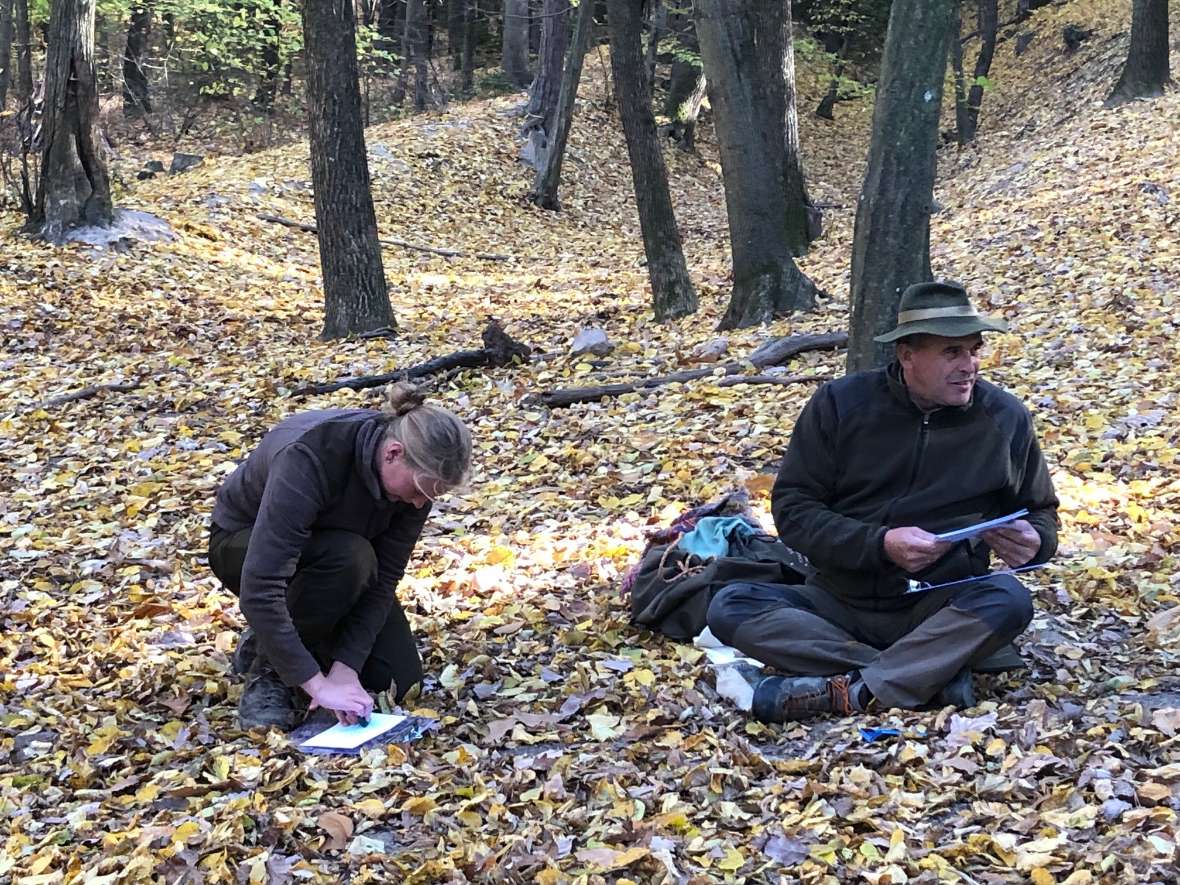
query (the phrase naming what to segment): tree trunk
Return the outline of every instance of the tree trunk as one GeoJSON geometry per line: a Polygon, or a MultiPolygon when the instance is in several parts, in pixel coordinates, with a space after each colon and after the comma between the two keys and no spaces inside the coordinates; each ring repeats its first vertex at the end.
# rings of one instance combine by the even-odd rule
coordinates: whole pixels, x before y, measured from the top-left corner
{"type": "Polygon", "coordinates": [[[784,131],[784,178],[787,213],[787,239],[793,255],[802,255],[806,253],[810,243],[821,234],[820,210],[812,204],[807,190],[805,171],[801,152],[796,97],[791,0],[785,0],[784,7],[782,74],[784,89],[785,120],[784,131]]]}
{"type": "MultiPolygon", "coordinates": [[[[279,15],[278,6],[281,0],[276,0],[273,8],[258,11],[261,18],[258,39],[262,71],[253,99],[255,105],[268,112],[272,109],[278,92],[279,82],[282,72],[282,63],[280,48],[282,22],[279,15]]],[[[365,9],[371,8],[365,3],[365,9]]]]}
{"type": "Polygon", "coordinates": [[[694,312],[697,307],[697,297],[688,272],[669,191],[666,172],[643,68],[643,50],[640,38],[643,0],[607,0],[612,72],[627,146],[653,298],[655,318],[662,321],[694,312]]]}
{"type": "Polygon", "coordinates": [[[658,47],[666,28],[667,11],[660,0],[650,0],[649,33],[645,59],[645,72],[649,90],[654,94],[655,88],[655,73],[658,55],[658,47]]]}
{"type": "Polygon", "coordinates": [[[16,57],[16,69],[17,73],[15,93],[19,102],[23,104],[31,98],[33,91],[30,24],[27,0],[14,0],[13,12],[16,41],[14,48],[16,57]]]}
{"type": "Polygon", "coordinates": [[[377,31],[378,35],[377,44],[381,50],[392,55],[404,55],[403,46],[405,23],[406,0],[380,0],[377,22],[377,31]]]}
{"type": "Polygon", "coordinates": [[[448,50],[451,60],[451,69],[457,72],[462,70],[463,49],[465,41],[467,0],[449,0],[447,9],[448,23],[448,50]]]}
{"type": "Polygon", "coordinates": [[[542,34],[542,10],[545,0],[528,0],[529,14],[529,55],[539,55],[541,46],[542,34]]]}
{"type": "Polygon", "coordinates": [[[857,209],[851,267],[851,324],[847,371],[856,372],[889,362],[892,348],[871,340],[894,325],[901,291],[908,285],[931,279],[929,245],[940,106],[949,44],[954,37],[956,0],[893,0],[875,103],[867,170],[857,209]]]}
{"type": "Polygon", "coordinates": [[[403,103],[411,69],[414,74],[414,104],[416,109],[421,110],[425,109],[429,102],[429,92],[428,71],[426,61],[426,28],[427,20],[425,0],[407,0],[401,46],[402,55],[400,72],[393,96],[394,102],[399,105],[403,103]]]}
{"type": "Polygon", "coordinates": [[[697,27],[722,165],[733,265],[734,284],[729,306],[719,328],[729,329],[769,322],[774,316],[814,306],[815,286],[795,267],[788,235],[788,208],[785,195],[784,158],[785,95],[783,75],[783,5],[773,0],[696,0],[697,27]]]}
{"type": "Polygon", "coordinates": [[[474,91],[474,59],[476,43],[478,35],[476,25],[477,0],[461,0],[464,10],[464,25],[463,34],[461,86],[463,92],[468,94],[474,91]]]}
{"type": "Polygon", "coordinates": [[[39,188],[31,222],[49,242],[61,242],[67,229],[82,224],[110,225],[113,215],[108,172],[101,152],[97,122],[99,107],[94,56],[95,0],[54,0],[51,14],[45,73],[41,139],[42,149],[39,188]]]}
{"type": "MultiPolygon", "coordinates": [[[[956,108],[956,118],[959,130],[958,137],[961,146],[975,141],[980,111],[985,88],[984,84],[993,59],[998,35],[999,19],[998,0],[978,0],[978,32],[981,43],[980,51],[976,61],[973,78],[963,104],[962,115],[956,108]]],[[[958,76],[962,68],[962,45],[951,48],[959,60],[959,67],[956,71],[956,99],[958,100],[960,87],[959,83],[962,78],[958,76]]]]}
{"type": "Polygon", "coordinates": [[[522,88],[526,87],[530,81],[528,58],[528,27],[529,23],[528,0],[504,0],[502,40],[502,68],[507,79],[513,84],[522,88]]]}
{"type": "Polygon", "coordinates": [[[1106,101],[1106,107],[1113,107],[1135,99],[1161,96],[1171,81],[1169,55],[1168,0],[1133,0],[1131,35],[1127,59],[1118,83],[1106,101]]]}
{"type": "Polygon", "coordinates": [[[522,133],[531,143],[535,170],[544,169],[550,148],[562,79],[563,64],[569,40],[568,20],[570,7],[569,0],[545,0],[540,54],[538,58],[537,72],[530,89],[530,97],[522,133]]]}
{"type": "Polygon", "coordinates": [[[12,72],[13,24],[13,0],[0,0],[0,114],[5,106],[12,72]]]}
{"type": "Polygon", "coordinates": [[[123,59],[123,111],[125,116],[151,112],[149,85],[143,66],[143,58],[150,35],[152,8],[144,1],[132,6],[123,59]]]}
{"type": "Polygon", "coordinates": [[[329,339],[396,326],[388,298],[370,186],[362,122],[352,0],[303,0],[303,33],[307,64],[307,88],[312,178],[325,302],[325,322],[321,337],[329,339]]]}
{"type": "Polygon", "coordinates": [[[556,211],[561,208],[558,195],[562,165],[574,114],[575,102],[590,34],[593,24],[593,3],[588,0],[584,0],[579,4],[573,33],[562,76],[556,110],[551,129],[552,134],[544,163],[539,166],[536,174],[530,199],[537,205],[543,208],[556,211]]]}
{"type": "Polygon", "coordinates": [[[955,36],[950,45],[950,58],[953,72],[956,130],[958,143],[961,147],[966,144],[965,135],[969,126],[967,107],[967,91],[964,68],[963,47],[962,4],[956,5],[955,30],[955,36]]]}
{"type": "Polygon", "coordinates": [[[664,110],[665,114],[670,120],[668,134],[685,152],[695,153],[695,127],[706,92],[707,86],[703,70],[698,60],[699,46],[694,26],[688,17],[674,14],[669,28],[675,31],[680,49],[673,58],[669,88],[664,110]]]}

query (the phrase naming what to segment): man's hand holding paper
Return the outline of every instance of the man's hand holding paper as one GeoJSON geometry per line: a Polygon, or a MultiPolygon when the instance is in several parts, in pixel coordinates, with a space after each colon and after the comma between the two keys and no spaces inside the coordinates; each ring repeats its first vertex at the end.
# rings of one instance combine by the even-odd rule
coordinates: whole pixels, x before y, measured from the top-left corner
{"type": "Polygon", "coordinates": [[[1027,564],[1039,551],[1041,544],[1040,536],[1029,522],[1021,518],[1008,524],[982,533],[981,537],[1004,562],[1009,568],[1016,568],[1027,564]]]}

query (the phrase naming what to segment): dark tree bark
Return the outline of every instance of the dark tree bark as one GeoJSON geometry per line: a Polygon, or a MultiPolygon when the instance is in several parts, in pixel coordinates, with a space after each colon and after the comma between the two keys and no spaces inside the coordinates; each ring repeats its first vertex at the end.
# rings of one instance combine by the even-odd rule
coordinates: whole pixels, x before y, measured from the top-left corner
{"type": "Polygon", "coordinates": [[[674,56],[671,68],[671,77],[664,112],[670,121],[667,134],[683,151],[695,153],[695,128],[707,88],[705,76],[699,61],[684,56],[696,56],[700,51],[695,29],[689,17],[675,12],[669,19],[669,29],[674,31],[681,51],[674,56]]]}
{"type": "Polygon", "coordinates": [[[649,89],[654,95],[655,85],[655,74],[660,40],[666,31],[667,11],[661,0],[650,0],[650,5],[648,25],[648,40],[645,58],[645,72],[649,89]]]}
{"type": "Polygon", "coordinates": [[[142,2],[132,6],[123,59],[123,111],[125,115],[151,112],[149,84],[143,67],[144,55],[150,35],[152,11],[148,3],[142,2]]]}
{"type": "Polygon", "coordinates": [[[1127,59],[1119,80],[1106,102],[1106,107],[1113,107],[1135,99],[1159,97],[1171,82],[1169,56],[1168,0],[1133,0],[1131,35],[1127,59]]]}
{"type": "MultiPolygon", "coordinates": [[[[277,9],[279,0],[276,0],[276,8],[264,14],[258,36],[262,65],[262,73],[253,98],[253,103],[260,108],[267,111],[272,109],[278,92],[279,82],[282,72],[282,62],[280,54],[280,46],[282,22],[277,9]]],[[[371,9],[366,3],[364,9],[371,9]]]]}
{"type": "Polygon", "coordinates": [[[526,87],[530,81],[528,58],[528,31],[529,19],[528,0],[504,0],[503,13],[502,48],[501,64],[505,75],[510,82],[522,88],[526,87]]]}
{"type": "Polygon", "coordinates": [[[99,143],[98,124],[99,105],[94,57],[95,0],[54,0],[49,24],[44,89],[41,141],[42,146],[40,180],[31,224],[50,242],[61,242],[67,229],[82,224],[110,225],[113,215],[108,173],[99,143]]]}
{"type": "Polygon", "coordinates": [[[534,169],[539,171],[545,167],[550,149],[562,79],[563,65],[569,40],[568,20],[570,7],[569,0],[545,0],[541,43],[536,75],[532,83],[522,133],[530,145],[534,169]]]}
{"type": "Polygon", "coordinates": [[[811,242],[819,236],[821,231],[820,211],[812,202],[808,193],[800,143],[796,97],[791,0],[785,0],[784,9],[782,76],[784,87],[785,122],[784,127],[784,181],[787,210],[787,240],[794,255],[805,254],[811,242]]]}
{"type": "Polygon", "coordinates": [[[404,55],[403,46],[405,23],[406,0],[380,0],[377,22],[378,46],[382,51],[397,55],[404,55]]]}
{"type": "Polygon", "coordinates": [[[303,28],[307,67],[307,87],[312,177],[325,301],[325,322],[321,337],[329,339],[396,326],[388,297],[373,206],[362,123],[352,0],[303,0],[303,28]]]}
{"type": "Polygon", "coordinates": [[[558,194],[563,161],[573,117],[576,97],[593,22],[593,3],[583,0],[578,7],[574,29],[562,76],[556,111],[551,129],[552,134],[544,162],[538,167],[530,198],[536,205],[549,210],[561,209],[558,194]]]}
{"type": "Polygon", "coordinates": [[[765,323],[777,315],[814,306],[816,288],[795,266],[788,234],[788,208],[785,191],[783,43],[784,7],[774,0],[697,0],[697,31],[709,89],[723,173],[733,264],[734,288],[720,328],[729,329],[765,323]]]}
{"type": "Polygon", "coordinates": [[[401,45],[402,53],[401,67],[393,98],[394,102],[399,105],[404,102],[405,94],[411,71],[414,77],[414,105],[417,110],[424,110],[430,103],[430,96],[426,50],[428,36],[427,31],[427,13],[425,0],[407,0],[402,41],[401,45]]]}
{"type": "Polygon", "coordinates": [[[475,50],[478,34],[476,23],[477,0],[460,0],[464,9],[464,20],[461,73],[461,87],[463,92],[470,93],[474,90],[474,60],[475,50]]]}
{"type": "Polygon", "coordinates": [[[462,68],[463,49],[465,38],[467,0],[449,0],[447,8],[447,16],[448,52],[451,59],[451,70],[460,72],[462,68]]]}
{"type": "Polygon", "coordinates": [[[538,55],[540,52],[542,36],[542,21],[543,17],[542,10],[545,0],[528,0],[529,14],[529,55],[538,55]]]}
{"type": "Polygon", "coordinates": [[[644,61],[641,34],[643,0],[607,0],[612,74],[628,151],[652,291],[655,318],[661,321],[693,313],[697,308],[697,297],[688,272],[670,195],[665,167],[643,68],[644,61]]]}
{"type": "Polygon", "coordinates": [[[981,42],[980,51],[977,57],[970,86],[967,85],[963,61],[961,12],[958,20],[957,35],[951,46],[951,58],[955,73],[956,125],[958,142],[961,146],[973,142],[977,133],[979,116],[984,92],[983,80],[989,72],[994,55],[998,35],[999,21],[998,0],[977,0],[977,32],[981,42]]]}
{"type": "Polygon", "coordinates": [[[17,72],[15,94],[21,104],[28,102],[33,92],[30,24],[27,0],[14,0],[13,12],[16,41],[15,45],[16,67],[17,72]]]}
{"type": "Polygon", "coordinates": [[[8,89],[12,78],[13,18],[13,0],[0,0],[0,112],[4,109],[6,102],[8,89]]]}
{"type": "Polygon", "coordinates": [[[847,369],[850,373],[885,364],[891,357],[891,347],[875,343],[872,338],[894,326],[901,290],[913,283],[931,279],[929,248],[939,114],[949,44],[955,35],[955,0],[893,0],[874,110],[868,165],[857,208],[851,268],[851,297],[852,311],[847,369]]]}

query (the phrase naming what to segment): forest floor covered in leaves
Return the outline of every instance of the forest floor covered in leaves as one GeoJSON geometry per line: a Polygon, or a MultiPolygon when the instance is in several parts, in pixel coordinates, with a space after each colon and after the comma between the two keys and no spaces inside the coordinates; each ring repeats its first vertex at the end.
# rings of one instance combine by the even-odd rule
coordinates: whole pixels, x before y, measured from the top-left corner
{"type": "MultiPolygon", "coordinates": [[[[177,238],[115,250],[45,247],[17,236],[18,217],[5,216],[0,303],[5,342],[0,390],[0,448],[6,489],[0,511],[0,765],[1,877],[27,883],[143,881],[560,881],[1172,882],[1177,876],[1180,584],[1177,578],[1180,416],[1176,408],[1180,269],[1180,94],[1111,111],[1100,108],[1125,52],[1129,4],[1098,0],[1042,9],[1026,27],[1037,35],[1022,57],[1001,41],[975,149],[943,148],[931,247],[936,274],[963,280],[985,310],[1006,316],[1014,331],[991,338],[985,373],[1030,403],[1062,500],[1062,550],[1055,567],[1032,575],[1039,611],[1022,645],[1030,672],[986,683],[979,707],[770,727],[753,722],[717,696],[702,653],[631,627],[619,583],[650,529],[735,484],[747,484],[768,527],[766,490],[799,409],[816,385],[717,387],[712,378],[549,412],[526,398],[551,387],[619,381],[694,365],[693,348],[714,339],[728,292],[724,201],[712,132],[703,132],[701,159],[669,151],[670,176],[701,312],[663,327],[652,323],[626,153],[592,54],[567,161],[560,215],[527,205],[528,173],[516,162],[519,95],[469,103],[374,128],[367,133],[382,235],[438,246],[515,255],[511,262],[446,259],[394,248],[383,253],[400,330],[396,339],[323,343],[315,237],[257,219],[260,212],[313,221],[305,143],[128,186],[118,203],[164,217],[177,238]],[[489,314],[538,354],[525,365],[449,375],[434,391],[473,426],[478,461],[472,489],[436,510],[401,589],[431,678],[411,707],[439,723],[424,739],[346,759],[302,755],[280,733],[245,735],[235,728],[239,684],[228,662],[243,620],[203,563],[214,489],[274,421],[300,408],[375,404],[366,392],[293,398],[300,385],[392,369],[472,346],[489,314]],[[582,325],[602,326],[619,347],[602,360],[567,356],[582,325]],[[1064,54],[1059,33],[1072,20],[1097,29],[1075,55],[1064,54]],[[136,385],[63,404],[52,399],[97,384],[136,385]],[[901,737],[866,743],[860,725],[899,727],[901,737]]],[[[801,263],[827,294],[816,311],[726,336],[734,358],[773,336],[844,329],[852,218],[867,145],[871,105],[841,103],[834,124],[801,115],[813,197],[828,204],[826,235],[801,263]]],[[[839,375],[843,355],[814,352],[791,362],[792,374],[839,375]]],[[[825,85],[803,74],[801,108],[811,108],[825,85]]]]}

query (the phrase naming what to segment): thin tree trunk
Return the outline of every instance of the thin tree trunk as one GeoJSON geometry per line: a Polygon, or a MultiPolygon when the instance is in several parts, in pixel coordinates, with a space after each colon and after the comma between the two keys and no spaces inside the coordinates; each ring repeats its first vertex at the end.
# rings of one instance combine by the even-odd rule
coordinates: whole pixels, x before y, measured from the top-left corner
{"type": "Polygon", "coordinates": [[[30,24],[27,0],[14,0],[14,19],[16,40],[15,49],[17,75],[15,93],[19,102],[23,104],[31,98],[33,91],[30,24]]]}
{"type": "Polygon", "coordinates": [[[561,208],[558,195],[562,165],[573,118],[576,98],[593,21],[593,3],[588,0],[582,0],[578,7],[573,33],[562,76],[555,117],[552,126],[552,135],[545,161],[537,170],[530,199],[537,205],[543,208],[556,211],[561,208]]]}
{"type": "Polygon", "coordinates": [[[461,0],[464,10],[464,25],[463,34],[461,86],[463,92],[470,94],[474,89],[474,59],[476,43],[478,35],[476,25],[477,0],[461,0]]]}
{"type": "Polygon", "coordinates": [[[901,291],[908,285],[931,279],[929,245],[940,106],[949,44],[955,33],[955,0],[894,0],[889,21],[873,117],[868,166],[857,209],[851,268],[851,324],[847,371],[856,372],[889,362],[892,348],[875,343],[872,338],[894,326],[901,291]]]}
{"type": "Polygon", "coordinates": [[[541,44],[536,75],[530,88],[530,96],[522,133],[529,143],[534,170],[539,171],[545,167],[550,149],[562,78],[563,63],[569,41],[568,19],[569,15],[569,0],[545,0],[541,44]]]}
{"type": "Polygon", "coordinates": [[[396,326],[388,298],[370,186],[362,122],[352,0],[303,0],[303,32],[307,63],[307,91],[313,188],[325,302],[325,322],[321,337],[329,339],[396,326]]]}
{"type": "Polygon", "coordinates": [[[957,141],[960,146],[967,144],[966,134],[969,124],[967,109],[967,91],[964,68],[963,45],[962,4],[956,5],[955,30],[955,37],[950,46],[950,57],[953,74],[957,141]]]}
{"type": "Polygon", "coordinates": [[[0,113],[6,105],[7,94],[12,77],[13,19],[13,0],[0,0],[0,113]]]}
{"type": "Polygon", "coordinates": [[[125,115],[151,112],[149,85],[143,66],[145,52],[150,35],[152,8],[145,2],[140,2],[132,7],[123,60],[123,111],[125,115]]]}
{"type": "Polygon", "coordinates": [[[772,0],[697,0],[697,32],[709,87],[722,166],[733,264],[734,289],[720,327],[728,329],[769,322],[774,316],[813,306],[817,289],[795,266],[788,236],[788,210],[785,191],[785,93],[783,75],[783,5],[772,0]]]}
{"type": "Polygon", "coordinates": [[[1135,99],[1161,96],[1171,81],[1169,51],[1168,0],[1133,0],[1131,35],[1127,59],[1119,80],[1106,102],[1106,107],[1113,107],[1135,99]]]}
{"type": "Polygon", "coordinates": [[[502,68],[507,79],[513,84],[522,88],[526,87],[530,81],[528,58],[528,31],[529,19],[528,0],[504,0],[503,14],[502,51],[502,68]]]}
{"type": "Polygon", "coordinates": [[[529,55],[539,55],[542,37],[542,10],[545,0],[528,0],[529,14],[529,25],[528,29],[529,41],[529,55]]]}
{"type": "Polygon", "coordinates": [[[428,8],[427,0],[412,0],[407,10],[407,22],[413,12],[415,25],[407,28],[407,51],[411,57],[414,73],[414,108],[420,112],[433,105],[430,90],[428,61],[431,55],[431,49],[433,42],[433,29],[432,8],[428,8]]]}
{"type": "Polygon", "coordinates": [[[448,50],[451,60],[451,69],[457,72],[462,70],[463,49],[465,41],[467,0],[449,0],[447,9],[448,23],[448,50]]]}
{"type": "Polygon", "coordinates": [[[990,71],[998,36],[999,20],[998,0],[978,0],[978,31],[981,42],[980,51],[975,64],[973,79],[969,89],[966,101],[966,129],[960,136],[960,143],[965,144],[974,141],[978,128],[978,122],[985,88],[983,83],[990,71]]]}
{"type": "Polygon", "coordinates": [[[378,36],[377,45],[382,51],[394,55],[402,54],[404,36],[406,0],[379,0],[377,23],[377,30],[378,36]]]}
{"type": "Polygon", "coordinates": [[[664,112],[670,121],[667,134],[684,152],[695,153],[695,129],[700,109],[706,94],[707,86],[703,70],[699,61],[699,46],[695,29],[690,17],[680,12],[673,12],[668,19],[669,30],[675,32],[680,51],[674,55],[664,112]]]}
{"type": "MultiPolygon", "coordinates": [[[[268,112],[272,109],[278,92],[279,80],[282,73],[282,62],[280,54],[280,46],[282,22],[278,10],[279,0],[275,0],[275,7],[262,12],[258,38],[263,70],[253,98],[253,103],[268,112]]],[[[369,4],[364,4],[364,9],[370,9],[369,4]]]]}
{"type": "Polygon", "coordinates": [[[791,0],[785,0],[784,7],[782,75],[784,86],[785,121],[784,130],[784,178],[787,213],[787,239],[793,255],[805,255],[811,242],[819,236],[821,228],[820,210],[813,205],[807,190],[805,170],[802,158],[796,102],[795,73],[791,0]]]}
{"type": "Polygon", "coordinates": [[[654,95],[655,83],[655,73],[657,61],[659,43],[666,28],[667,11],[660,0],[650,0],[649,35],[645,59],[645,72],[649,89],[654,95]]]}
{"type": "Polygon", "coordinates": [[[113,215],[108,173],[101,151],[97,124],[99,107],[94,55],[95,0],[55,0],[51,14],[45,74],[40,180],[32,223],[49,242],[61,242],[67,229],[81,224],[110,225],[113,215]]]}
{"type": "Polygon", "coordinates": [[[642,0],[607,0],[612,73],[627,145],[653,297],[655,319],[662,321],[694,312],[697,307],[697,297],[687,269],[670,195],[665,167],[643,69],[643,51],[640,39],[642,0]]]}

